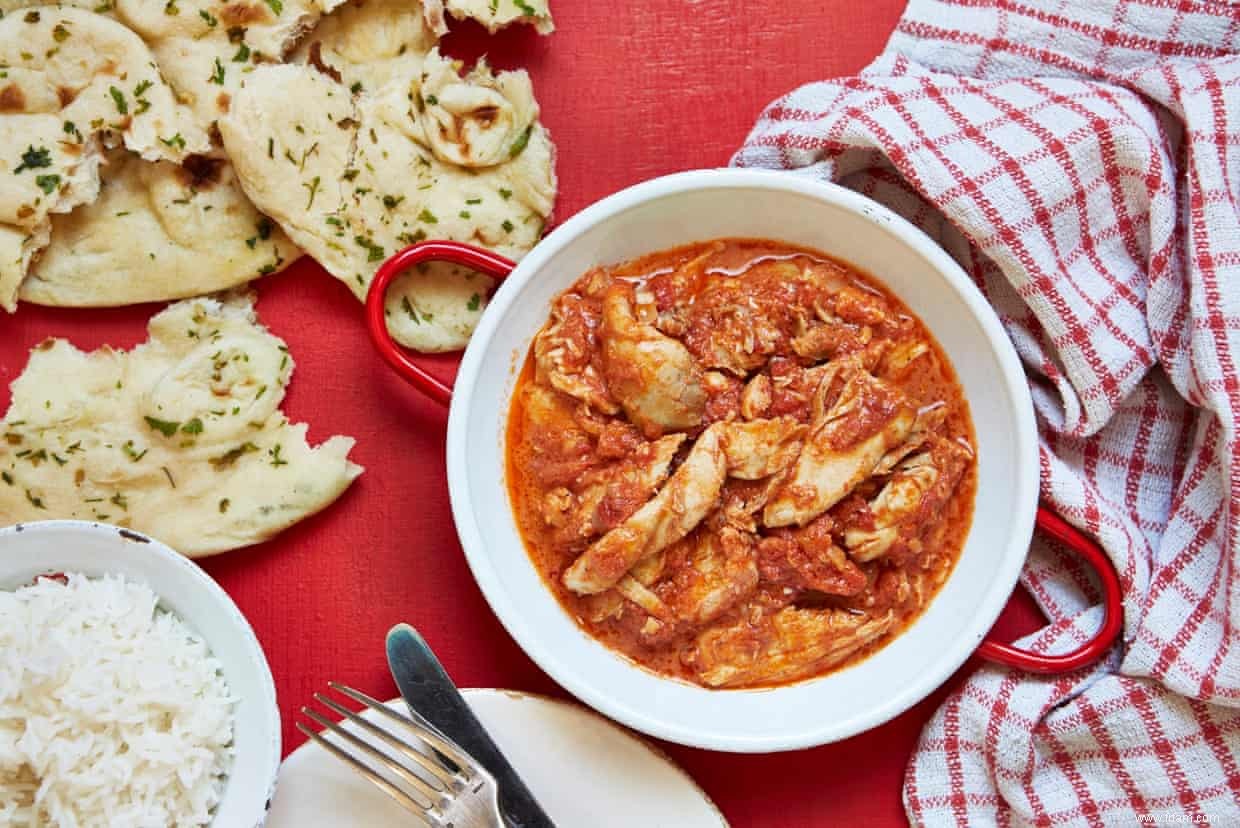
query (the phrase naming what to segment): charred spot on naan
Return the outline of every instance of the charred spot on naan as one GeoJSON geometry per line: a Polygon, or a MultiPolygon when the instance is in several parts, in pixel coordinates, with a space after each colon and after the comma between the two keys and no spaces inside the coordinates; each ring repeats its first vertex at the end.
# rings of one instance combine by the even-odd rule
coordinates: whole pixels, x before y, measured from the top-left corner
{"type": "Polygon", "coordinates": [[[308,52],[309,63],[317,70],[337,83],[343,83],[340,71],[323,60],[322,55],[322,45],[321,41],[315,40],[310,44],[308,52]]]}
{"type": "Polygon", "coordinates": [[[203,155],[189,155],[178,170],[178,179],[188,188],[199,190],[207,189],[219,183],[221,176],[221,172],[226,162],[220,158],[214,158],[203,155]]]}
{"type": "Polygon", "coordinates": [[[26,107],[26,100],[25,95],[20,87],[15,83],[10,83],[0,90],[0,112],[23,112],[26,107]]]}
{"type": "Polygon", "coordinates": [[[219,11],[219,21],[227,27],[243,26],[266,21],[272,16],[271,12],[265,4],[245,2],[239,0],[227,4],[219,11]]]}

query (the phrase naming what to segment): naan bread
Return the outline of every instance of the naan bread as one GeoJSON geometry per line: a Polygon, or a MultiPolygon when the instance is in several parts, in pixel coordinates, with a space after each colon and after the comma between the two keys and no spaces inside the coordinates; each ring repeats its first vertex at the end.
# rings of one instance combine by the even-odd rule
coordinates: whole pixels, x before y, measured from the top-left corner
{"type": "Polygon", "coordinates": [[[449,14],[458,19],[471,18],[483,24],[492,33],[503,27],[515,23],[528,23],[534,25],[537,31],[545,35],[554,30],[548,0],[445,0],[444,5],[449,14]]]}
{"type": "Polygon", "coordinates": [[[426,14],[427,5],[419,14],[417,0],[352,0],[323,18],[301,42],[291,57],[292,62],[311,64],[355,93],[377,90],[395,77],[414,77],[420,74],[425,57],[437,43],[438,35],[426,14]]]}
{"type": "Polygon", "coordinates": [[[20,299],[37,304],[73,307],[113,306],[185,298],[224,290],[281,269],[301,254],[272,221],[262,216],[242,193],[230,164],[223,159],[192,155],[184,165],[145,161],[123,150],[113,150],[101,169],[102,187],[98,199],[67,214],[53,216],[50,243],[35,262],[21,288],[20,299]]]}
{"type": "MultiPolygon", "coordinates": [[[[260,67],[247,78],[218,127],[247,196],[285,229],[291,239],[363,299],[376,268],[389,254],[425,238],[443,238],[479,244],[516,259],[535,245],[555,198],[554,151],[546,130],[537,122],[538,110],[525,72],[492,73],[483,63],[462,79],[458,66],[433,50],[424,59],[420,74],[396,74],[380,87],[366,85],[356,94],[318,67],[292,65],[260,67]]],[[[490,280],[449,265],[433,264],[398,279],[387,299],[389,327],[397,341],[425,352],[463,348],[483,308],[490,280]]]]}
{"type": "Polygon", "coordinates": [[[299,37],[312,27],[324,11],[334,8],[342,0],[115,0],[117,16],[143,38],[153,51],[158,65],[183,102],[191,106],[204,126],[211,125],[226,109],[245,75],[263,62],[281,61],[299,37]]]}
{"type": "MultiPolygon", "coordinates": [[[[246,75],[263,63],[282,62],[298,42],[327,13],[342,5],[342,0],[166,0],[115,0],[117,15],[149,44],[163,73],[182,100],[192,107],[204,125],[208,125],[224,114],[246,75]]],[[[414,25],[427,27],[419,0],[407,0],[401,5],[414,25]]],[[[372,27],[364,34],[382,39],[397,35],[372,27]]],[[[433,38],[417,54],[423,54],[435,43],[433,38]]],[[[435,37],[429,27],[426,34],[435,37]]]]}
{"type": "Polygon", "coordinates": [[[207,134],[174,98],[141,38],[112,19],[74,8],[47,7],[15,12],[0,20],[0,157],[0,307],[13,311],[19,286],[35,254],[48,242],[52,213],[64,213],[95,198],[99,189],[98,167],[104,145],[123,145],[147,160],[181,161],[190,154],[210,149],[207,134]]]}
{"type": "Polygon", "coordinates": [[[110,16],[114,8],[114,0],[58,0],[58,2],[47,2],[47,0],[0,0],[0,12],[5,16],[19,10],[23,11],[31,7],[48,6],[72,7],[110,16]]]}
{"type": "Polygon", "coordinates": [[[49,340],[35,349],[23,374],[12,385],[12,404],[0,426],[0,514],[8,521],[67,518],[109,521],[148,533],[193,558],[258,543],[332,503],[363,470],[346,458],[354,440],[336,435],[313,449],[306,441],[306,424],[292,425],[278,409],[294,366],[283,342],[258,323],[248,295],[222,299],[202,298],[174,304],[150,320],[148,341],[127,352],[106,348],[84,354],[65,340],[49,340]]]}

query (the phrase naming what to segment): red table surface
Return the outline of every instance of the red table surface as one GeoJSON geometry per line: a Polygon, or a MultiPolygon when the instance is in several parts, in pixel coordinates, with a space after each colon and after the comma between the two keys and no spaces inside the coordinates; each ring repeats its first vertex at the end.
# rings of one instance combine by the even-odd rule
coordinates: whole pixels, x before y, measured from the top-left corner
{"type": "MultiPolygon", "coordinates": [[[[304,740],[292,726],[296,710],[329,680],[343,681],[384,699],[396,694],[383,657],[383,635],[392,624],[405,620],[419,627],[460,686],[513,688],[560,696],[567,695],[522,653],[491,613],[466,566],[449,513],[443,456],[446,413],[402,384],[379,360],[363,332],[362,308],[343,285],[306,260],[257,284],[261,319],[290,346],[298,366],[283,408],[294,421],[308,421],[312,441],[343,433],[358,438],[352,457],[368,470],[335,505],[266,544],[204,561],[251,622],[269,657],[283,714],[286,753],[304,740]]],[[[553,4],[558,30],[548,38],[515,29],[490,38],[476,26],[458,26],[445,44],[449,52],[469,60],[487,51],[497,67],[527,67],[558,150],[559,220],[627,185],[672,171],[725,165],[766,103],[805,81],[854,73],[880,51],[903,8],[900,0],[859,3],[764,0],[735,4],[666,0],[632,3],[559,0],[553,4]]],[[[696,779],[735,826],[801,826],[819,824],[904,824],[900,795],[904,768],[924,724],[950,687],[978,665],[972,659],[945,687],[889,724],[838,744],[795,753],[747,757],[662,745],[696,779]]],[[[154,306],[98,311],[49,310],[24,305],[15,316],[0,319],[0,390],[21,372],[29,349],[48,336],[65,336],[82,348],[138,343],[154,306]]],[[[1009,638],[1040,626],[1037,611],[1022,592],[995,628],[1009,638]]],[[[449,374],[457,358],[436,359],[449,374]]]]}

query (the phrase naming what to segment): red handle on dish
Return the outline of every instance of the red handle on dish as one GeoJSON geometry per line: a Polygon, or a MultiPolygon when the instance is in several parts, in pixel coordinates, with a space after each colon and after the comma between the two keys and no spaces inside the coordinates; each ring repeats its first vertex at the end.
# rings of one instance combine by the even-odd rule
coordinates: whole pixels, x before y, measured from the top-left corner
{"type": "Polygon", "coordinates": [[[372,341],[384,359],[400,376],[429,397],[445,406],[450,403],[452,391],[451,387],[429,373],[413,361],[406,351],[393,340],[387,328],[385,313],[385,300],[387,291],[392,281],[410,267],[429,261],[444,261],[468,267],[486,274],[498,280],[505,278],[515,266],[515,262],[488,250],[463,243],[448,241],[426,241],[403,249],[389,258],[380,266],[371,283],[366,302],[366,323],[372,341]]]}
{"type": "Polygon", "coordinates": [[[1052,655],[1031,652],[989,639],[983,641],[976,652],[980,657],[989,661],[1032,672],[1055,673],[1072,671],[1094,663],[1109,649],[1122,629],[1123,613],[1121,587],[1118,574],[1110,560],[1098,545],[1044,505],[1039,505],[1036,517],[1036,525],[1049,535],[1072,549],[1099,575],[1103,590],[1104,620],[1098,632],[1089,640],[1073,651],[1064,654],[1052,655]]]}
{"type": "MultiPolygon", "coordinates": [[[[451,241],[427,241],[405,248],[392,256],[380,266],[370,286],[366,305],[366,320],[370,337],[384,359],[403,378],[432,399],[446,406],[451,402],[452,388],[424,370],[390,337],[385,318],[385,297],[391,282],[408,268],[428,261],[444,261],[472,268],[500,280],[510,274],[515,265],[511,260],[482,248],[451,241]]],[[[1122,629],[1122,597],[1118,575],[1113,565],[1099,546],[1048,508],[1040,505],[1035,519],[1038,527],[1076,552],[1097,572],[1102,583],[1105,614],[1103,624],[1095,636],[1078,648],[1066,654],[1050,655],[1031,652],[989,639],[983,641],[976,652],[983,659],[1032,672],[1049,673],[1072,671],[1093,663],[1108,650],[1122,629]]]]}

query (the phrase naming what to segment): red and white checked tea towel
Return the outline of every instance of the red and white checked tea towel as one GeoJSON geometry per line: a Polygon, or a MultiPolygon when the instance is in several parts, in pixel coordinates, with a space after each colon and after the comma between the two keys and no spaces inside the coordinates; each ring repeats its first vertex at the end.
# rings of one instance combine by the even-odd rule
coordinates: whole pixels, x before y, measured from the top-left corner
{"type": "MultiPolygon", "coordinates": [[[[1121,573],[1125,596],[1124,639],[1103,666],[1049,679],[991,666],[970,677],[928,724],[906,774],[904,800],[915,824],[1240,825],[1240,380],[1240,6],[1191,0],[912,0],[884,54],[858,76],[808,85],[771,104],[732,163],[786,169],[846,184],[894,208],[935,237],[971,274],[1000,315],[1027,369],[1040,425],[1042,494],[1064,517],[1100,541],[1121,573]]],[[[1035,648],[1064,652],[1089,636],[1101,620],[1097,591],[1071,555],[1038,540],[1022,578],[1053,623],[1030,640],[1035,648]]]]}

